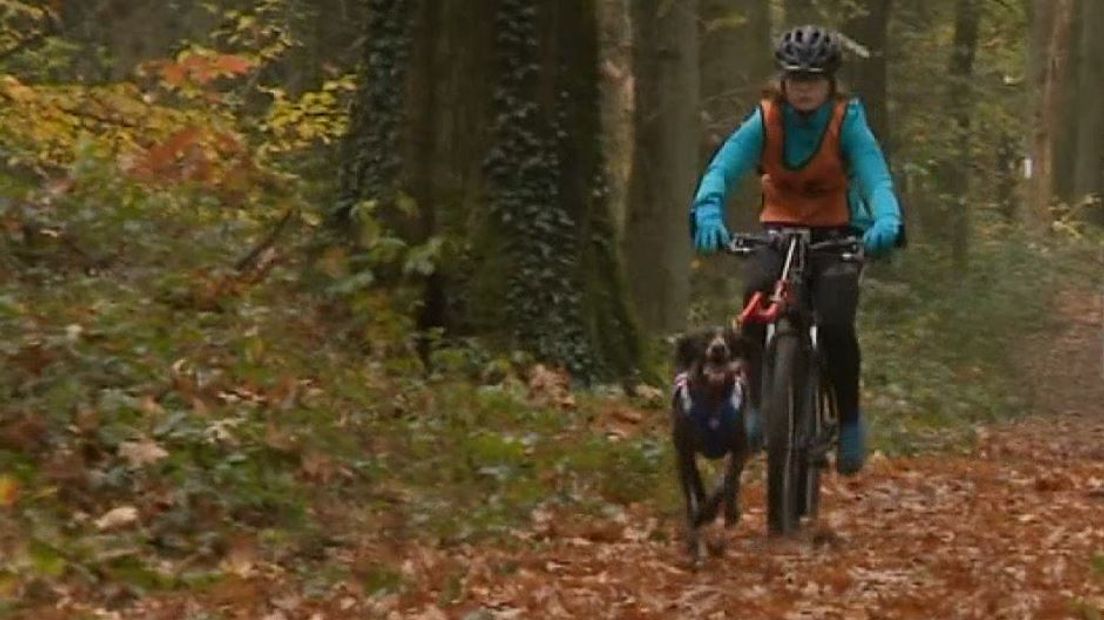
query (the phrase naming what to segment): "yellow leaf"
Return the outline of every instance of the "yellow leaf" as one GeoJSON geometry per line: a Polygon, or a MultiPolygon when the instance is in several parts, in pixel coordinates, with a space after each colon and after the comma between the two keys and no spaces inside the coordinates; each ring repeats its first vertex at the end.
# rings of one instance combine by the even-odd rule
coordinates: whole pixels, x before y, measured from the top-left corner
{"type": "Polygon", "coordinates": [[[706,22],[706,32],[711,33],[719,30],[736,29],[746,24],[748,20],[740,11],[733,11],[726,15],[706,22]]]}
{"type": "Polygon", "coordinates": [[[321,225],[322,221],[320,217],[315,213],[311,212],[303,212],[300,216],[303,222],[312,227],[316,227],[321,225]]]}
{"type": "Polygon", "coordinates": [[[18,498],[20,488],[20,484],[18,480],[8,474],[0,475],[0,508],[8,508],[14,505],[18,498]]]}
{"type": "Polygon", "coordinates": [[[18,103],[23,103],[32,101],[38,98],[34,89],[23,84],[13,77],[9,76],[4,76],[0,82],[0,87],[9,98],[18,103]]]}

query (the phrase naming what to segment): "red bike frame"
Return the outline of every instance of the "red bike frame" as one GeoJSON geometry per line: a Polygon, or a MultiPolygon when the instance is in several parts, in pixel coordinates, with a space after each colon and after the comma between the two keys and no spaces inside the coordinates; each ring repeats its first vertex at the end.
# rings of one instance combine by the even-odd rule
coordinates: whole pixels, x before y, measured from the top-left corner
{"type": "Polygon", "coordinates": [[[787,280],[781,279],[776,282],[774,291],[769,297],[763,292],[755,292],[742,311],[737,320],[739,325],[751,323],[767,324],[775,322],[786,310],[790,305],[792,298],[792,286],[787,280]]]}

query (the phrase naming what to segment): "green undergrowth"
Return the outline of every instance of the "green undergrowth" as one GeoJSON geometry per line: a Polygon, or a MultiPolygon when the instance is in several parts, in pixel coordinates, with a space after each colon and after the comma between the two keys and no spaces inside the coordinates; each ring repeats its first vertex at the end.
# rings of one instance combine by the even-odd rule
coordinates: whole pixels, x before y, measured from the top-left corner
{"type": "MultiPolygon", "coordinates": [[[[233,266],[273,226],[273,218],[241,218],[195,202],[186,194],[100,186],[101,190],[70,194],[62,205],[40,205],[32,212],[20,199],[0,202],[6,234],[0,267],[0,365],[0,610],[51,602],[55,583],[121,604],[148,592],[197,589],[268,564],[280,566],[324,590],[338,580],[352,580],[369,591],[398,587],[391,564],[350,565],[331,562],[334,550],[418,540],[450,545],[510,536],[540,506],[601,515],[621,504],[674,501],[670,459],[662,433],[609,434],[607,412],[625,403],[597,392],[577,395],[573,407],[529,393],[524,358],[491,354],[476,342],[435,343],[435,372],[428,375],[410,343],[411,326],[395,308],[396,298],[360,285],[327,254],[305,264],[315,231],[302,223],[278,245],[280,257],[261,274],[233,266]]],[[[645,417],[635,426],[652,429],[658,421],[645,417]]]]}
{"type": "MultiPolygon", "coordinates": [[[[105,278],[78,277],[55,286],[8,295],[0,335],[6,343],[5,404],[0,424],[0,475],[15,480],[20,492],[13,505],[6,574],[23,579],[74,579],[92,586],[119,583],[134,593],[191,587],[225,575],[227,554],[243,539],[264,561],[295,566],[305,559],[323,562],[330,550],[370,538],[459,544],[503,536],[528,523],[533,509],[550,505],[595,515],[615,504],[664,500],[657,492],[672,471],[664,439],[648,435],[613,440],[597,423],[610,398],[584,395],[573,409],[531,404],[525,384],[510,374],[495,384],[478,385],[461,376],[411,377],[395,359],[376,359],[319,325],[320,318],[307,310],[312,300],[275,284],[258,286],[217,313],[174,309],[138,288],[123,288],[105,278]],[[136,509],[135,523],[103,528],[96,522],[120,508],[136,509]]],[[[370,588],[374,577],[366,573],[362,584],[370,588]]]]}
{"type": "Polygon", "coordinates": [[[1094,295],[1099,288],[1098,241],[1055,238],[1045,244],[1033,243],[1013,230],[999,236],[979,239],[973,246],[968,269],[958,269],[941,261],[935,248],[921,245],[912,248],[895,263],[870,270],[865,281],[859,327],[864,359],[864,403],[870,414],[875,445],[894,454],[970,446],[976,426],[1030,414],[1045,395],[1030,374],[1038,365],[1034,358],[1046,358],[1047,340],[1063,331],[1069,318],[1061,315],[1059,294],[1094,295]]]}

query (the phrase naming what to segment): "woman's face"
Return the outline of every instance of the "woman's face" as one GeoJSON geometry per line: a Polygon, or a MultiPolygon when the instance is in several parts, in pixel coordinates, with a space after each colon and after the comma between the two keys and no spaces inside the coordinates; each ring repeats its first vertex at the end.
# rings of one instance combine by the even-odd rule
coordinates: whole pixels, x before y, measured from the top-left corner
{"type": "Polygon", "coordinates": [[[784,81],[784,90],[787,102],[797,110],[803,112],[810,112],[815,110],[825,103],[830,96],[831,84],[829,79],[821,75],[812,75],[806,74],[798,76],[785,76],[784,81]]]}

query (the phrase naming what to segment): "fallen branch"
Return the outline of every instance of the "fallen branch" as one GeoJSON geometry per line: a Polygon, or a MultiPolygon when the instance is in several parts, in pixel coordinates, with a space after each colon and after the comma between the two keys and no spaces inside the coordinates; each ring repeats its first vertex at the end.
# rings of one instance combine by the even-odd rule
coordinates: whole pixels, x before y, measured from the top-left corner
{"type": "Polygon", "coordinates": [[[236,262],[235,266],[235,270],[239,272],[244,272],[251,269],[255,266],[259,259],[266,251],[274,246],[286,229],[297,209],[293,207],[287,210],[270,233],[255,247],[247,254],[236,262]]]}

